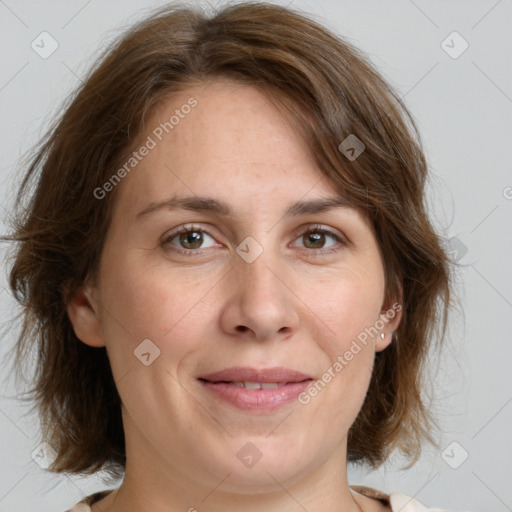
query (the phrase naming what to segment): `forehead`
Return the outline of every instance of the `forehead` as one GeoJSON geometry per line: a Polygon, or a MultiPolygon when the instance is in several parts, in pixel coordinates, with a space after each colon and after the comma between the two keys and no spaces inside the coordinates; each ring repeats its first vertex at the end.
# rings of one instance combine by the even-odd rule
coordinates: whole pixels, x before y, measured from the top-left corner
{"type": "Polygon", "coordinates": [[[289,202],[309,193],[312,197],[339,193],[321,172],[307,144],[290,122],[261,89],[245,84],[217,80],[212,82],[193,85],[170,96],[159,104],[147,119],[134,147],[135,152],[145,146],[150,147],[123,181],[118,200],[128,202],[135,208],[142,209],[151,201],[158,201],[175,193],[191,195],[223,195],[226,201],[239,199],[241,204],[264,201],[267,196],[279,197],[281,201],[289,202]]]}

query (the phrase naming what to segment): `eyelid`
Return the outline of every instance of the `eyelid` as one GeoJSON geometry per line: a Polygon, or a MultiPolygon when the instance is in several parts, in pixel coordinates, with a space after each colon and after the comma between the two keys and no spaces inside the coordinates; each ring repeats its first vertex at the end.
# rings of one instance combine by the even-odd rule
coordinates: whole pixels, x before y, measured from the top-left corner
{"type": "Polygon", "coordinates": [[[296,237],[306,234],[306,233],[319,231],[330,235],[336,238],[341,242],[348,243],[348,241],[345,235],[337,229],[329,227],[325,225],[321,224],[316,224],[307,224],[305,227],[301,226],[296,232],[296,237]]]}

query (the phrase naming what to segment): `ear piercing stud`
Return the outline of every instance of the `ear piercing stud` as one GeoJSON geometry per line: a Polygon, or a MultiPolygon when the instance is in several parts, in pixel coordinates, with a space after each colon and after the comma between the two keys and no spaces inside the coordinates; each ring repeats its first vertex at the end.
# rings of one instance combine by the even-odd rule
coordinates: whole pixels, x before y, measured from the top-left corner
{"type": "Polygon", "coordinates": [[[384,333],[380,333],[380,336],[383,340],[385,338],[385,334],[384,333]]]}

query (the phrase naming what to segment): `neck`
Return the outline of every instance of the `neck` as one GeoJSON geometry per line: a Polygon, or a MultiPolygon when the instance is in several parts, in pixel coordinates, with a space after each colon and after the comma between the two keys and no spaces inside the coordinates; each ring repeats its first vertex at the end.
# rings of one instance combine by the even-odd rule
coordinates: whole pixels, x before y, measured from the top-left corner
{"type": "Polygon", "coordinates": [[[248,512],[294,512],[307,510],[309,512],[358,512],[362,510],[360,498],[349,487],[347,477],[345,447],[332,454],[321,463],[304,469],[302,473],[288,478],[265,471],[267,478],[259,479],[253,487],[244,480],[244,485],[240,485],[239,476],[233,471],[211,477],[208,482],[193,478],[199,472],[187,464],[187,460],[182,464],[174,464],[148,446],[137,443],[140,450],[129,450],[130,445],[127,441],[127,465],[124,479],[120,488],[98,503],[98,507],[93,507],[93,512],[119,512],[129,510],[133,512],[144,512],[148,510],[155,512],[224,512],[228,510],[242,510],[248,512]]]}

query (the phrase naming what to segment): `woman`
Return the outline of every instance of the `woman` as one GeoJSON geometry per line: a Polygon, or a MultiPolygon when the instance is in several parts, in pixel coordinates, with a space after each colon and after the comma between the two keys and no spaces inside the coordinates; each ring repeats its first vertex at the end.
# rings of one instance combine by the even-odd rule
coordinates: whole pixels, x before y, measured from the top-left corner
{"type": "Polygon", "coordinates": [[[423,440],[432,441],[433,421],[420,395],[423,364],[436,333],[443,337],[449,303],[449,262],[428,219],[422,195],[427,169],[415,126],[401,100],[357,50],[299,13],[266,3],[234,4],[211,16],[174,2],[132,28],[103,56],[67,106],[32,161],[18,196],[24,200],[34,179],[38,184],[11,238],[19,242],[9,284],[25,309],[25,325],[16,349],[19,367],[33,344],[41,348],[33,395],[41,414],[44,438],[58,455],[49,469],[58,472],[90,474],[102,469],[124,480],[119,489],[90,496],[70,510],[99,512],[260,510],[275,511],[423,511],[425,507],[403,494],[348,486],[347,462],[367,463],[376,469],[395,448],[416,462],[423,440]]]}

